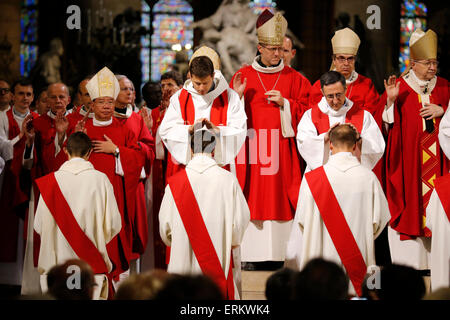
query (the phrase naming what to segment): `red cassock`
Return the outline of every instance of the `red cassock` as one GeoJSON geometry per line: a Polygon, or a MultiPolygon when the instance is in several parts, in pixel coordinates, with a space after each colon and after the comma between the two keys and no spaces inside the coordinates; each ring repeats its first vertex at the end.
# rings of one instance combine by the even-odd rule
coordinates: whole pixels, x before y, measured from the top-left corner
{"type": "Polygon", "coordinates": [[[129,268],[129,263],[133,256],[132,248],[133,242],[133,221],[130,212],[135,212],[136,196],[140,178],[140,174],[145,161],[145,154],[143,150],[142,144],[139,144],[132,131],[127,128],[127,126],[122,126],[114,117],[111,125],[105,126],[94,126],[92,118],[87,120],[85,126],[87,135],[93,140],[105,141],[104,135],[108,136],[119,148],[121,162],[124,173],[123,177],[116,173],[116,159],[113,154],[99,153],[92,152],[89,160],[93,165],[95,169],[105,173],[113,186],[116,199],[122,218],[122,228],[120,232],[107,246],[108,254],[115,267],[112,273],[113,276],[117,276],[121,273],[129,268]]]}
{"type": "MultiPolygon", "coordinates": [[[[275,103],[268,103],[263,86],[269,90],[278,90],[284,98],[289,100],[292,119],[292,127],[296,135],[297,125],[308,106],[309,94],[311,85],[308,80],[292,68],[285,66],[281,72],[271,73],[258,72],[250,65],[239,70],[242,74],[242,79],[247,79],[247,83],[244,93],[247,122],[248,136],[241,150],[236,159],[236,174],[248,203],[251,215],[251,220],[292,220],[295,213],[302,174],[300,164],[300,157],[297,150],[295,136],[288,138],[283,137],[281,129],[280,107],[275,103]]],[[[234,76],[230,83],[231,88],[233,85],[234,76]]]]}
{"type": "MultiPolygon", "coordinates": [[[[394,106],[394,122],[389,132],[386,153],[386,194],[389,204],[391,219],[390,226],[401,234],[401,240],[419,236],[430,236],[425,227],[425,210],[434,187],[434,179],[449,172],[450,164],[441,150],[437,136],[440,118],[436,118],[434,122],[434,130],[431,134],[424,129],[424,122],[419,110],[423,107],[419,95],[408,85],[404,79],[400,77],[400,91],[394,106]]],[[[442,106],[446,111],[449,101],[449,82],[443,78],[437,77],[437,83],[430,96],[430,102],[442,106]]],[[[386,105],[386,92],[382,95],[382,100],[386,105]]]]}
{"type": "MultiPolygon", "coordinates": [[[[136,201],[130,209],[129,213],[133,228],[133,243],[132,250],[133,252],[132,259],[137,259],[145,251],[148,238],[147,212],[144,189],[144,179],[141,179],[138,184],[136,191],[136,201]]],[[[144,166],[147,177],[150,173],[152,163],[155,157],[155,146],[153,137],[146,126],[142,117],[138,113],[132,112],[128,118],[116,116],[115,118],[119,123],[119,124],[128,128],[134,135],[137,139],[145,155],[145,164],[144,166]]]]}
{"type": "MultiPolygon", "coordinates": [[[[159,222],[158,215],[164,194],[166,177],[165,179],[165,169],[167,166],[167,150],[164,144],[163,145],[165,155],[164,159],[155,159],[153,165],[152,171],[153,173],[152,177],[153,205],[153,214],[152,218],[153,228],[153,236],[155,255],[154,253],[155,261],[155,267],[166,269],[166,247],[159,234],[159,222]]],[[[158,129],[163,119],[166,109],[162,110],[158,107],[151,110],[151,115],[153,121],[152,132],[153,137],[155,137],[158,129]]]]}
{"type": "MultiPolygon", "coordinates": [[[[354,105],[371,113],[383,133],[382,116],[384,110],[384,106],[381,102],[380,96],[377,91],[371,79],[358,74],[357,79],[347,86],[346,97],[354,103],[354,105]]],[[[310,108],[320,102],[323,96],[321,91],[320,80],[317,80],[311,88],[310,95],[309,106],[310,108]]],[[[377,176],[384,189],[385,186],[384,156],[383,157],[372,170],[377,176]]]]}
{"type": "MultiPolygon", "coordinates": [[[[3,245],[0,248],[0,262],[15,262],[17,258],[17,248],[19,217],[24,218],[27,212],[31,189],[31,180],[30,171],[23,168],[23,160],[26,144],[25,134],[19,141],[14,144],[13,151],[13,159],[5,163],[3,186],[0,202],[0,241],[3,245]]],[[[8,120],[9,131],[7,139],[12,140],[20,134],[21,130],[13,115],[12,107],[6,113],[8,120]]],[[[39,116],[38,113],[30,112],[34,120],[39,116]]]]}

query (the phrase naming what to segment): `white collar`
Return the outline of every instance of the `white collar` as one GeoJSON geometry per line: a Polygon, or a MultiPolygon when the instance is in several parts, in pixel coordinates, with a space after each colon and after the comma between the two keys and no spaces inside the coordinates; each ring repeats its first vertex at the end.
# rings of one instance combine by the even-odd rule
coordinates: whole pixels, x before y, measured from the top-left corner
{"type": "Polygon", "coordinates": [[[355,70],[353,70],[349,78],[347,79],[346,80],[346,84],[349,85],[357,80],[357,79],[359,75],[355,70]]]}
{"type": "Polygon", "coordinates": [[[206,154],[200,153],[202,154],[194,154],[192,158],[188,163],[186,167],[199,173],[203,173],[204,172],[211,167],[216,166],[218,166],[217,165],[216,161],[212,158],[210,154],[206,154]]]}
{"type": "Polygon", "coordinates": [[[410,69],[408,73],[403,76],[404,81],[417,93],[421,95],[430,94],[434,89],[436,85],[437,81],[437,76],[435,76],[430,80],[425,80],[427,81],[421,80],[419,79],[412,69],[410,69]]]}
{"type": "Polygon", "coordinates": [[[20,113],[13,105],[12,110],[13,114],[16,118],[17,117],[21,119],[25,119],[30,113],[30,111],[28,110],[23,114],[24,113],[20,113]]]}
{"type": "MultiPolygon", "coordinates": [[[[83,105],[81,106],[79,111],[80,115],[85,116],[87,113],[88,112],[84,109],[85,105],[83,105]]],[[[94,118],[94,112],[90,111],[88,117],[89,118],[94,118]]]]}
{"type": "Polygon", "coordinates": [[[127,104],[126,109],[126,113],[124,114],[114,111],[114,116],[118,118],[127,118],[127,119],[132,115],[133,111],[133,106],[131,104],[127,104]]]}
{"type": "Polygon", "coordinates": [[[353,102],[347,98],[346,99],[344,105],[338,110],[337,111],[330,107],[324,96],[323,96],[318,105],[319,109],[324,113],[330,116],[337,117],[344,115],[352,108],[353,104],[353,102]]]}
{"type": "Polygon", "coordinates": [[[222,74],[220,70],[214,70],[214,77],[213,81],[215,86],[213,90],[204,95],[200,95],[194,88],[191,80],[189,79],[185,82],[183,88],[194,96],[202,100],[207,104],[211,103],[216,98],[220,96],[223,92],[229,88],[228,83],[222,74]]]}
{"type": "Polygon", "coordinates": [[[262,67],[259,63],[258,61],[260,60],[260,55],[259,55],[255,57],[252,64],[253,69],[254,69],[259,72],[264,73],[276,73],[282,71],[284,68],[284,64],[283,59],[280,60],[280,64],[278,66],[272,67],[262,67]]]}
{"type": "Polygon", "coordinates": [[[111,118],[110,120],[104,121],[97,120],[94,116],[93,119],[93,125],[97,127],[104,127],[112,124],[113,119],[111,118]]]}
{"type": "Polygon", "coordinates": [[[413,70],[412,68],[409,72],[414,81],[416,81],[419,85],[419,86],[423,87],[430,83],[431,80],[423,80],[419,79],[413,70]]]}
{"type": "Polygon", "coordinates": [[[327,166],[331,166],[339,170],[344,172],[351,168],[356,167],[361,165],[358,159],[350,152],[338,152],[337,154],[331,155],[326,165],[327,166]]]}

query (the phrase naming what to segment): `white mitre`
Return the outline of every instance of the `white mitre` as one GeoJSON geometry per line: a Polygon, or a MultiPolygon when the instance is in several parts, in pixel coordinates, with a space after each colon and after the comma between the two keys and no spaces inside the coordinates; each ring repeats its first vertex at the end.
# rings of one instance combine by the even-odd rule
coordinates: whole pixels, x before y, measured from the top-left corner
{"type": "Polygon", "coordinates": [[[86,88],[92,100],[101,97],[110,97],[116,99],[120,91],[120,87],[119,83],[114,74],[111,70],[105,67],[94,76],[90,80],[86,85],[86,88]]]}

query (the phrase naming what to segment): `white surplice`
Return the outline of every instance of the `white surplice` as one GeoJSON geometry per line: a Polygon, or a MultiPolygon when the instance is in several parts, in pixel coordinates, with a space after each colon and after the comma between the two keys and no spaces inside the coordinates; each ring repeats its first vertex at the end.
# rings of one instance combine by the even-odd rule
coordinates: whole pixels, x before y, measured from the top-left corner
{"type": "MultiPolygon", "coordinates": [[[[120,214],[114,194],[113,187],[106,175],[96,170],[90,162],[80,158],[74,158],[65,162],[55,174],[56,180],[77,222],[86,235],[98,249],[102,256],[109,271],[112,269],[112,264],[108,256],[106,245],[118,234],[122,227],[120,214]]],[[[80,259],[69,244],[71,240],[66,239],[61,231],[42,197],[40,197],[38,204],[34,221],[34,228],[41,238],[41,244],[39,254],[38,267],[42,280],[53,266],[63,263],[69,259],[80,259]]],[[[96,275],[96,281],[101,284],[96,289],[100,291],[107,281],[105,275],[96,275]]],[[[98,291],[99,298],[106,298],[104,290],[101,295],[98,291]]]]}
{"type": "MultiPolygon", "coordinates": [[[[298,125],[297,132],[297,146],[300,153],[307,164],[306,172],[310,171],[327,163],[330,153],[329,144],[325,145],[324,140],[325,133],[318,135],[317,130],[312,120],[311,113],[311,108],[304,113],[298,125]]],[[[361,149],[361,164],[369,169],[373,169],[384,153],[385,147],[385,142],[382,134],[375,120],[369,112],[364,111],[363,127],[361,133],[362,144],[361,149]]],[[[324,96],[318,105],[320,111],[329,116],[330,127],[336,123],[346,123],[346,114],[353,106],[353,102],[347,98],[343,106],[337,111],[333,110],[326,101],[324,96]]]]}
{"type": "MultiPolygon", "coordinates": [[[[390,219],[390,215],[387,201],[380,184],[374,173],[359,163],[358,159],[349,152],[340,152],[330,157],[324,169],[338,202],[360,251],[367,267],[376,265],[374,246],[374,241],[382,231],[390,219]]],[[[297,209],[286,254],[286,266],[300,270],[312,259],[319,257],[335,262],[342,266],[341,260],[323,221],[306,179],[304,178],[301,184],[297,209]]],[[[350,294],[355,292],[350,282],[350,294]]]]}
{"type": "Polygon", "coordinates": [[[440,146],[443,151],[448,159],[450,159],[450,108],[450,104],[449,102],[449,107],[443,116],[440,122],[438,137],[440,146]]]}
{"type": "MultiPolygon", "coordinates": [[[[239,100],[239,95],[230,87],[220,71],[215,70],[214,75],[214,89],[206,94],[201,96],[194,88],[190,79],[186,81],[183,88],[191,94],[195,110],[195,120],[203,118],[210,119],[210,115],[213,103],[226,89],[228,94],[228,100],[227,121],[226,125],[219,125],[220,133],[220,137],[215,149],[215,159],[219,165],[223,165],[230,164],[234,160],[245,140],[247,132],[247,118],[245,112],[243,99],[239,100]]],[[[187,164],[191,158],[188,129],[190,126],[185,124],[182,116],[179,98],[181,91],[180,89],[171,97],[169,106],[166,112],[159,128],[159,135],[169,151],[178,163],[183,164],[187,164]]]]}
{"type": "Polygon", "coordinates": [[[433,291],[440,288],[450,286],[450,223],[436,190],[433,190],[429,203],[426,209],[426,225],[432,232],[430,258],[431,284],[431,290],[433,291]]]}
{"type": "MultiPolygon", "coordinates": [[[[213,159],[206,155],[196,154],[186,166],[186,172],[210,237],[226,277],[229,271],[232,248],[241,244],[243,236],[250,219],[250,212],[245,198],[235,176],[231,173],[219,167],[213,159]]],[[[193,251],[174,199],[169,185],[167,184],[159,213],[160,229],[160,235],[165,244],[171,247],[170,254],[170,260],[167,272],[183,274],[198,274],[202,273],[198,262],[193,251]]],[[[235,287],[235,299],[239,298],[236,281],[241,276],[233,272],[235,287]]],[[[235,266],[239,266],[235,261],[235,266]]]]}

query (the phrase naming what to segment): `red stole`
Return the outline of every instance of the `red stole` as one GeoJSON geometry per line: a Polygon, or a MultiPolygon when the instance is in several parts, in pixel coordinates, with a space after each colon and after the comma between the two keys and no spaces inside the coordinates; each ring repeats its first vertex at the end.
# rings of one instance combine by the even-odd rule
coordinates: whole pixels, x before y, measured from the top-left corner
{"type": "MultiPolygon", "coordinates": [[[[330,128],[329,119],[328,115],[324,113],[319,109],[318,104],[311,108],[311,117],[314,124],[317,130],[319,135],[327,132],[330,128]]],[[[364,110],[357,107],[354,104],[346,114],[345,122],[353,124],[357,129],[360,134],[363,128],[364,114],[364,110]]]]}
{"type": "Polygon", "coordinates": [[[449,221],[450,221],[450,174],[446,174],[448,175],[439,178],[434,181],[435,187],[435,189],[437,193],[441,203],[449,221]]]}
{"type": "Polygon", "coordinates": [[[106,264],[101,254],[95,245],[86,235],[79,225],[72,212],[65,198],[60,189],[54,174],[52,173],[39,179],[36,182],[39,188],[41,195],[59,228],[70,245],[79,258],[87,262],[92,268],[95,274],[106,274],[108,271],[106,264]]]}
{"type": "MultiPolygon", "coordinates": [[[[210,116],[210,120],[214,125],[219,126],[227,126],[228,96],[228,91],[224,90],[222,94],[214,100],[211,109],[210,116]]],[[[179,98],[180,107],[183,120],[185,125],[190,125],[194,124],[195,120],[195,108],[191,94],[186,90],[182,88],[179,98]]],[[[177,162],[169,152],[168,159],[166,177],[167,182],[169,177],[182,170],[185,166],[177,163],[177,162]]]]}
{"type": "Polygon", "coordinates": [[[356,241],[349,227],[325,172],[323,166],[305,174],[309,187],[324,223],[336,249],[358,296],[362,296],[362,285],[367,269],[366,264],[362,256],[356,241]]]}
{"type": "Polygon", "coordinates": [[[210,276],[219,286],[226,299],[234,300],[234,284],[232,270],[232,265],[231,260],[227,278],[225,278],[225,274],[201,214],[201,212],[185,170],[182,170],[170,178],[169,185],[175,202],[195,255],[202,270],[203,274],[210,276]]]}

